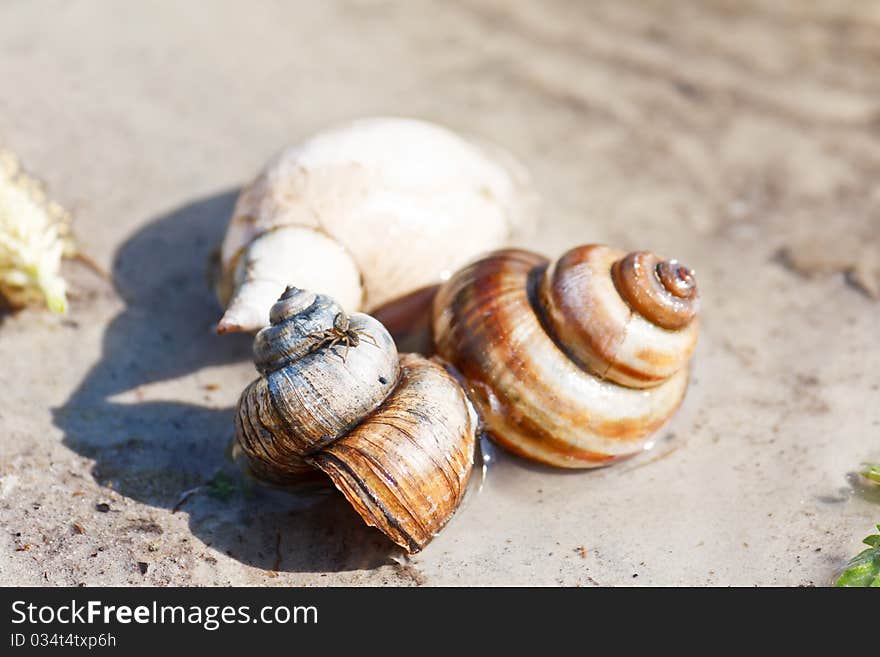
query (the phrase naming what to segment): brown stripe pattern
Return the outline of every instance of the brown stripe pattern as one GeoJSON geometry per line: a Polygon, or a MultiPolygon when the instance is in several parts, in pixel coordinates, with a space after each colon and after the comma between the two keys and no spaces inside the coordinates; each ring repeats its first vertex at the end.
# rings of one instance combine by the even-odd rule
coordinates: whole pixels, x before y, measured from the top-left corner
{"type": "Polygon", "coordinates": [[[408,354],[401,357],[401,379],[395,392],[361,424],[330,446],[307,458],[308,462],[324,471],[368,525],[377,527],[397,544],[412,552],[422,549],[448,520],[461,501],[472,469],[477,419],[468,410],[469,405],[462,389],[440,364],[416,355],[408,354]]]}
{"type": "Polygon", "coordinates": [[[580,365],[598,375],[629,387],[648,388],[662,383],[686,366],[697,339],[698,327],[694,320],[698,299],[692,272],[672,261],[663,261],[648,252],[627,253],[602,245],[587,245],[571,249],[550,266],[540,282],[540,311],[545,317],[548,330],[569,355],[580,365]],[[684,279],[673,278],[672,273],[680,271],[688,273],[690,288],[686,291],[673,287],[676,293],[689,293],[692,298],[681,298],[665,290],[656,270],[662,271],[670,284],[684,279]],[[676,327],[671,318],[678,311],[676,327]]]}
{"type": "Polygon", "coordinates": [[[399,357],[392,338],[375,318],[355,312],[348,322],[337,304],[327,297],[289,288],[270,314],[273,324],[256,337],[255,360],[262,376],[250,384],[241,395],[235,417],[236,437],[256,477],[282,486],[300,483],[304,477],[328,476],[368,524],[379,528],[393,541],[412,553],[420,550],[449,519],[461,501],[473,464],[478,417],[460,384],[438,363],[413,354],[399,357]]]}
{"type": "MultiPolygon", "coordinates": [[[[684,368],[649,389],[642,390],[620,385],[572,359],[564,341],[555,340],[542,320],[538,288],[546,259],[526,251],[508,250],[491,254],[457,273],[441,288],[435,300],[433,328],[437,353],[454,364],[468,382],[468,389],[492,438],[513,452],[544,463],[567,468],[595,467],[637,452],[644,448],[647,437],[670,417],[683,398],[688,376],[684,368]]],[[[627,307],[623,313],[627,318],[633,313],[627,307]]],[[[614,292],[613,283],[606,279],[605,283],[614,292]]]]}
{"type": "Polygon", "coordinates": [[[631,253],[615,262],[612,268],[612,277],[621,295],[634,310],[653,323],[665,329],[674,330],[684,328],[693,320],[697,313],[699,300],[694,275],[690,269],[675,260],[662,260],[651,252],[640,251],[631,253]]]}
{"type": "Polygon", "coordinates": [[[266,380],[262,377],[252,382],[241,394],[234,418],[237,441],[248,459],[248,466],[257,479],[280,485],[288,485],[297,483],[305,476],[311,475],[314,471],[302,458],[292,442],[286,439],[287,431],[286,425],[278,420],[278,415],[271,403],[266,380]]]}

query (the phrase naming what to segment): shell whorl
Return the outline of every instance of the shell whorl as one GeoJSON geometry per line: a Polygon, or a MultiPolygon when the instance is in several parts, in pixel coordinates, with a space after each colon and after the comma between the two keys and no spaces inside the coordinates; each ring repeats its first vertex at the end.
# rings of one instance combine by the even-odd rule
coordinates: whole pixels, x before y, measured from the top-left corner
{"type": "Polygon", "coordinates": [[[263,374],[276,370],[293,361],[304,356],[315,348],[317,335],[332,328],[336,317],[340,314],[347,316],[339,303],[329,296],[317,294],[294,287],[289,286],[270,310],[270,325],[258,333],[254,342],[254,361],[257,368],[263,374]]]}
{"type": "Polygon", "coordinates": [[[244,390],[239,407],[240,442],[245,453],[263,463],[263,469],[278,465],[276,476],[263,477],[279,481],[289,479],[285,463],[295,463],[297,472],[302,469],[301,459],[310,452],[338,439],[380,405],[395,387],[399,377],[398,354],[392,338],[378,321],[367,315],[356,313],[348,317],[351,327],[361,335],[359,346],[350,349],[343,342],[333,345],[324,338],[340,314],[344,314],[339,304],[329,297],[289,287],[272,309],[272,325],[260,331],[254,342],[254,361],[262,376],[244,390]]]}
{"type": "Polygon", "coordinates": [[[695,320],[699,300],[694,273],[675,261],[664,261],[649,252],[629,253],[601,245],[587,245],[571,249],[549,266],[540,283],[538,312],[543,313],[550,332],[573,359],[599,376],[630,387],[646,388],[661,384],[687,363],[697,338],[698,326],[695,320]]]}
{"type": "Polygon", "coordinates": [[[662,260],[652,252],[641,251],[631,253],[614,263],[611,273],[620,294],[633,309],[647,319],[660,327],[671,330],[681,329],[687,326],[697,314],[699,298],[694,272],[676,260],[662,260]]]}
{"type": "Polygon", "coordinates": [[[438,363],[409,353],[399,358],[393,340],[379,321],[358,312],[347,317],[333,298],[289,287],[270,311],[272,325],[259,332],[255,340],[255,361],[261,375],[242,392],[235,417],[236,437],[256,477],[281,485],[299,482],[305,477],[326,475],[345,496],[367,524],[374,526],[411,553],[420,550],[449,519],[461,500],[472,468],[477,426],[476,413],[458,382],[438,363]],[[338,341],[344,333],[352,344],[338,341]]]}
{"type": "Polygon", "coordinates": [[[411,553],[420,550],[445,524],[463,497],[472,469],[476,437],[477,416],[458,382],[438,363],[413,354],[401,356],[401,379],[398,387],[367,421],[357,426],[344,438],[308,458],[308,462],[326,473],[368,525],[376,527],[411,553]]]}
{"type": "Polygon", "coordinates": [[[615,263],[626,258],[626,253],[603,246],[591,245],[573,249],[553,263],[529,251],[509,250],[492,253],[457,273],[439,291],[434,303],[434,339],[439,355],[453,363],[461,373],[492,437],[504,446],[527,458],[562,467],[595,467],[642,450],[649,435],[670,418],[682,400],[687,384],[687,362],[697,336],[696,320],[676,332],[660,327],[638,313],[620,294],[611,273],[615,263]]]}

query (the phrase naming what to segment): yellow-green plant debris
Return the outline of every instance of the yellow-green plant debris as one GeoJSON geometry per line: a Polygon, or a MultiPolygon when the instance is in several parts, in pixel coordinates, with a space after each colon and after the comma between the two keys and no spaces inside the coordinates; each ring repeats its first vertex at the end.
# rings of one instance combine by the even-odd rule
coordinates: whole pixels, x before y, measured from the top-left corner
{"type": "Polygon", "coordinates": [[[61,257],[73,250],[69,234],[69,216],[58,204],[48,200],[40,182],[23,172],[16,157],[10,152],[0,147],[0,293],[14,308],[42,300],[53,312],[66,312],[66,283],[60,273],[61,257]]]}

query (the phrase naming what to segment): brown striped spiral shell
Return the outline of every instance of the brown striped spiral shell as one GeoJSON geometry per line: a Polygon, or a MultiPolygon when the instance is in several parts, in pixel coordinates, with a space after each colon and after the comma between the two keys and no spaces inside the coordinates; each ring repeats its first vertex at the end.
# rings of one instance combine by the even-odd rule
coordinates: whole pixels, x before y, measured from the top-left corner
{"type": "Polygon", "coordinates": [[[698,336],[698,295],[694,272],[674,260],[662,260],[645,251],[629,254],[605,246],[590,245],[573,248],[554,262],[521,249],[493,252],[460,271],[441,287],[434,301],[433,327],[436,352],[461,371],[488,432],[496,442],[520,455],[547,464],[569,468],[596,467],[643,450],[651,434],[670,418],[682,401],[688,381],[687,365],[698,336]]]}
{"type": "Polygon", "coordinates": [[[235,421],[237,439],[256,477],[278,484],[290,484],[306,476],[327,475],[369,526],[375,526],[410,553],[421,550],[450,518],[462,499],[472,468],[477,420],[475,412],[457,381],[438,362],[408,353],[399,357],[392,338],[378,320],[359,312],[348,317],[348,326],[358,341],[333,341],[332,329],[340,324],[341,306],[328,297],[290,287],[271,310],[271,325],[258,333],[254,344],[255,362],[261,375],[245,389],[239,400],[235,421]]]}

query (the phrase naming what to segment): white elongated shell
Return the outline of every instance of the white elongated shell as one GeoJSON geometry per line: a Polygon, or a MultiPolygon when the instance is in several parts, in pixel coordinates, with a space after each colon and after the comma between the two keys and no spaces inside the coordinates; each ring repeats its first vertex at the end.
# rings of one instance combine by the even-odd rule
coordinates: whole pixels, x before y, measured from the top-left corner
{"type": "Polygon", "coordinates": [[[347,251],[337,241],[315,229],[301,226],[285,226],[262,234],[254,240],[238,259],[231,280],[235,288],[235,295],[219,327],[220,332],[253,331],[268,325],[268,311],[281,291],[286,288],[286,281],[295,281],[305,289],[332,289],[336,291],[335,297],[344,308],[359,308],[363,295],[360,273],[347,251]]]}
{"type": "Polygon", "coordinates": [[[531,221],[534,196],[523,168],[500,151],[488,155],[486,150],[437,125],[412,119],[375,118],[357,121],[318,134],[298,146],[282,151],[240,195],[222,246],[221,257],[223,277],[218,290],[222,302],[230,301],[225,330],[254,330],[268,324],[268,308],[287,285],[306,286],[290,278],[311,275],[306,285],[340,300],[347,311],[370,310],[413,291],[440,281],[478,254],[506,245],[512,234],[526,229],[531,221]],[[284,227],[298,227],[300,235],[285,234],[284,227]]]}

